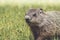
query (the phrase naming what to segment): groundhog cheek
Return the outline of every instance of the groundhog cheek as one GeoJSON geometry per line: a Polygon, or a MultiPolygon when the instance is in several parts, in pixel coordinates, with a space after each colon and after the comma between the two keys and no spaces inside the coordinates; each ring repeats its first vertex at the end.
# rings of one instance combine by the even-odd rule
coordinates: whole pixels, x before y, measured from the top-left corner
{"type": "Polygon", "coordinates": [[[34,18],[30,20],[32,21],[30,22],[36,22],[36,18],[34,18]]]}

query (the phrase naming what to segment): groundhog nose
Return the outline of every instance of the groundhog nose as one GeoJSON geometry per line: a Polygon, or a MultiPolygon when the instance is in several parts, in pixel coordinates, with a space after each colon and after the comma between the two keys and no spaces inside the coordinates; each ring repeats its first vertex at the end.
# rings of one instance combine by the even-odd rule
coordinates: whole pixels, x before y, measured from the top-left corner
{"type": "Polygon", "coordinates": [[[26,21],[27,20],[28,20],[32,19],[28,16],[25,16],[26,21]]]}

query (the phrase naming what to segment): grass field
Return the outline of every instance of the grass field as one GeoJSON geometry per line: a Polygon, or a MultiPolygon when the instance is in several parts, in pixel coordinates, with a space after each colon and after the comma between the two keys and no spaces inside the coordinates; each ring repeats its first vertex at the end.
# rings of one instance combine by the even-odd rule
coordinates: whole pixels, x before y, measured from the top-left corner
{"type": "MultiPolygon", "coordinates": [[[[60,11],[60,7],[59,4],[53,5],[55,4],[50,5],[52,4],[45,4],[47,5],[41,4],[27,4],[23,5],[3,5],[5,6],[0,5],[0,40],[33,40],[33,36],[30,30],[30,29],[26,23],[24,18],[26,10],[28,10],[30,7],[35,8],[42,8],[46,11],[55,10],[60,11]]],[[[55,40],[55,39],[54,38],[54,40],[55,40]]]]}

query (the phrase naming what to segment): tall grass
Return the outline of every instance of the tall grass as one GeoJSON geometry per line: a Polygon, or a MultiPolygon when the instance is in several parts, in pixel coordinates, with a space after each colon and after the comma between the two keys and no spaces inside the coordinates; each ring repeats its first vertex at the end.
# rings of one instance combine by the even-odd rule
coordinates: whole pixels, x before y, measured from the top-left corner
{"type": "Polygon", "coordinates": [[[26,23],[24,18],[25,14],[26,11],[30,8],[42,8],[46,11],[55,10],[60,11],[60,6],[58,5],[49,5],[39,4],[41,5],[35,4],[27,4],[23,5],[13,5],[15,6],[11,5],[7,5],[1,6],[0,4],[0,40],[33,40],[34,39],[31,31],[30,30],[30,29],[26,23]]]}

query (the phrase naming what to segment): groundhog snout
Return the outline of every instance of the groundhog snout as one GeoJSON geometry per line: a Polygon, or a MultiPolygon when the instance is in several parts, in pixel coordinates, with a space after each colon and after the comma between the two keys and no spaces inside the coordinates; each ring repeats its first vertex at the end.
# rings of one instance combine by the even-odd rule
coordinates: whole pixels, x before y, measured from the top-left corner
{"type": "Polygon", "coordinates": [[[28,23],[31,19],[30,16],[26,15],[25,18],[25,19],[28,23]]]}

